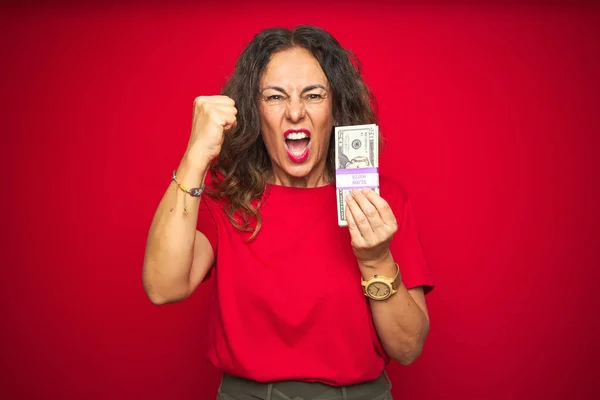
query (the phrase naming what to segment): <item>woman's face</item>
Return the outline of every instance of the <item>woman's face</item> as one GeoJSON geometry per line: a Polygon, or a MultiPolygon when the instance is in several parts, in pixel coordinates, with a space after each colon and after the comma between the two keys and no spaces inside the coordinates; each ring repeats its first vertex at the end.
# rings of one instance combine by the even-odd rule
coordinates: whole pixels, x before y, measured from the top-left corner
{"type": "Polygon", "coordinates": [[[315,57],[305,49],[295,47],[274,54],[259,82],[259,110],[261,117],[261,132],[272,162],[276,183],[290,185],[299,180],[305,181],[304,185],[315,185],[319,183],[324,174],[330,137],[333,125],[332,104],[332,94],[326,77],[315,57]]]}

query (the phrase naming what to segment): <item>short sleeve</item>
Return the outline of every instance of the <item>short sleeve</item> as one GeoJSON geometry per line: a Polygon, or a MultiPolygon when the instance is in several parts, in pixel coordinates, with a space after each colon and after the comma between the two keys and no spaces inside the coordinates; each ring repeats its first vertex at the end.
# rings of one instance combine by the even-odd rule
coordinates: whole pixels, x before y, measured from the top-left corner
{"type": "MultiPolygon", "coordinates": [[[[424,286],[424,292],[428,293],[434,288],[434,281],[428,265],[426,261],[422,244],[419,235],[411,203],[408,197],[402,188],[398,186],[392,191],[394,195],[391,196],[393,203],[390,204],[397,220],[398,228],[390,244],[390,250],[395,261],[399,266],[404,284],[408,289],[420,286],[424,286]]],[[[385,198],[383,192],[381,196],[385,198]]]]}

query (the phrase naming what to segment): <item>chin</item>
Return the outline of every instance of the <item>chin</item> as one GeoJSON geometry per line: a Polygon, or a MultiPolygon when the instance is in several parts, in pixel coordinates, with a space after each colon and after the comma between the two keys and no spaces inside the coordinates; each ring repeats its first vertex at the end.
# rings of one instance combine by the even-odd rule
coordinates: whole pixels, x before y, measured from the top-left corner
{"type": "Polygon", "coordinates": [[[314,165],[311,163],[309,164],[308,162],[301,164],[291,164],[289,161],[284,168],[284,172],[288,175],[295,178],[303,178],[310,174],[310,172],[314,169],[314,165]]]}
{"type": "Polygon", "coordinates": [[[290,178],[299,180],[307,178],[311,180],[317,179],[321,178],[314,176],[315,172],[321,169],[321,164],[325,167],[325,160],[318,160],[317,158],[318,154],[310,154],[310,148],[305,157],[301,159],[300,154],[295,157],[291,155],[287,151],[279,156],[278,160],[272,164],[278,166],[275,168],[286,176],[290,178]]]}

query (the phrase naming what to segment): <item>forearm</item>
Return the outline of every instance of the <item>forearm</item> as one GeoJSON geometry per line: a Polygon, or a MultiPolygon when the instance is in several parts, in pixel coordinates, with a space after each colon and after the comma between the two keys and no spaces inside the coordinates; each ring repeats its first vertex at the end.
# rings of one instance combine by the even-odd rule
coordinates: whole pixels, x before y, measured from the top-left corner
{"type": "MultiPolygon", "coordinates": [[[[376,330],[386,352],[390,357],[404,365],[408,365],[418,358],[421,353],[429,328],[429,320],[427,315],[416,302],[402,282],[396,293],[386,300],[381,301],[369,299],[376,330]]],[[[383,276],[392,277],[396,275],[396,267],[391,255],[388,259],[374,266],[361,266],[362,275],[365,280],[372,278],[375,274],[383,276]]]]}
{"type": "MultiPolygon", "coordinates": [[[[200,197],[193,197],[178,188],[176,182],[171,182],[157,207],[148,235],[145,253],[143,271],[143,282],[146,293],[153,303],[158,304],[180,300],[189,295],[190,281],[190,273],[192,266],[200,197]]],[[[208,166],[200,168],[189,165],[183,160],[179,166],[177,172],[177,180],[187,188],[200,187],[204,179],[208,166]]]]}

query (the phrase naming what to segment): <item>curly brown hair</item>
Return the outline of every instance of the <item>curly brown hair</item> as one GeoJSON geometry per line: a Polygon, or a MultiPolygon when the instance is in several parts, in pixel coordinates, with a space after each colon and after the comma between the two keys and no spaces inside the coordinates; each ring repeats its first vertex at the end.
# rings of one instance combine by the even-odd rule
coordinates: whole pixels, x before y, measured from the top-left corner
{"type": "MultiPolygon", "coordinates": [[[[259,32],[242,52],[236,64],[234,72],[226,84],[222,94],[234,100],[238,111],[237,118],[237,127],[226,133],[219,157],[211,166],[211,177],[214,189],[206,192],[211,197],[227,200],[225,210],[231,222],[237,229],[253,233],[250,239],[254,238],[260,229],[262,220],[259,212],[262,196],[272,172],[271,161],[261,135],[261,119],[258,107],[259,93],[259,81],[273,54],[294,47],[301,47],[312,53],[318,61],[327,78],[333,94],[332,102],[334,119],[338,125],[352,125],[376,123],[375,98],[362,79],[359,59],[349,50],[344,49],[336,39],[325,30],[312,26],[302,25],[292,30],[285,28],[270,28],[259,32]]],[[[326,164],[327,173],[331,180],[335,175],[335,156],[334,135],[331,135],[326,164]]]]}

